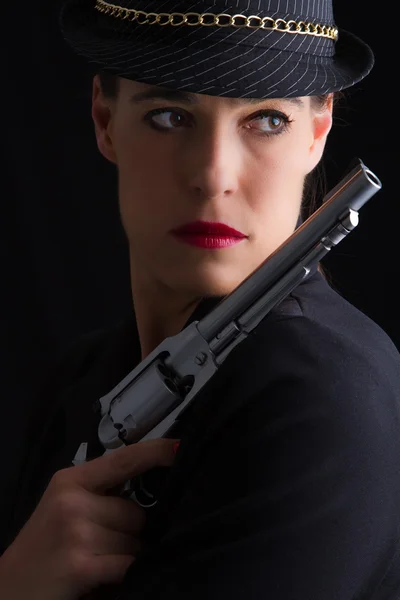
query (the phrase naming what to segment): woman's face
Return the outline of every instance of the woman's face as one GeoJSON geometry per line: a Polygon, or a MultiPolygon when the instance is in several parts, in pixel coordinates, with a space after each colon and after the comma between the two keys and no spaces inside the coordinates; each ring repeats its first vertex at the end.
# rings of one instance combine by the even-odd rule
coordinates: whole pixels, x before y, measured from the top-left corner
{"type": "Polygon", "coordinates": [[[110,101],[102,96],[96,76],[93,91],[93,115],[99,149],[105,157],[116,165],[119,173],[119,197],[121,218],[130,246],[131,270],[139,285],[154,285],[156,289],[167,288],[188,296],[226,295],[236,287],[293,233],[299,215],[305,177],[319,162],[331,124],[331,101],[323,108],[315,106],[309,97],[294,99],[270,99],[249,103],[229,98],[190,94],[191,102],[181,98],[134,98],[140,93],[166,90],[121,78],[118,98],[110,101]],[[189,245],[174,236],[170,231],[186,223],[198,220],[223,223],[247,235],[238,244],[218,249],[207,249],[189,245]]]}

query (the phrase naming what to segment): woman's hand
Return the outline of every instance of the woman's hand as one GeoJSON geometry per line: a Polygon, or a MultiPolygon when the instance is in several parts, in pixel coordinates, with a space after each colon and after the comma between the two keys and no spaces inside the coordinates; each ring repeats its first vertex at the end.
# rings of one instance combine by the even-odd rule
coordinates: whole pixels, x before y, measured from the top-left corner
{"type": "Polygon", "coordinates": [[[121,582],[128,568],[134,561],[141,548],[139,535],[145,526],[146,516],[145,510],[132,501],[107,495],[108,491],[122,485],[128,480],[157,466],[171,466],[174,460],[173,444],[178,440],[160,439],[136,443],[81,465],[61,470],[54,475],[34,512],[12,544],[0,558],[0,599],[8,600],[75,600],[100,585],[121,582]]]}

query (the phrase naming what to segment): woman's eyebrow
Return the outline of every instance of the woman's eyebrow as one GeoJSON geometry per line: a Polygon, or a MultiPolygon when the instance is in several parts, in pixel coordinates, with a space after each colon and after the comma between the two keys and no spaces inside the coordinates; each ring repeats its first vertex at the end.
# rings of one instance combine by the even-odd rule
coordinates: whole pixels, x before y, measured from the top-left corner
{"type": "MultiPolygon", "coordinates": [[[[197,94],[192,93],[179,90],[172,90],[156,87],[144,91],[133,94],[130,98],[130,102],[135,103],[144,102],[150,100],[166,100],[179,102],[185,104],[192,105],[199,104],[200,102],[197,94]]],[[[269,98],[262,99],[258,98],[229,98],[233,104],[247,104],[251,105],[264,103],[268,100],[274,100],[269,98]]],[[[304,108],[304,101],[297,97],[291,98],[282,98],[281,100],[295,105],[300,108],[304,108]]]]}

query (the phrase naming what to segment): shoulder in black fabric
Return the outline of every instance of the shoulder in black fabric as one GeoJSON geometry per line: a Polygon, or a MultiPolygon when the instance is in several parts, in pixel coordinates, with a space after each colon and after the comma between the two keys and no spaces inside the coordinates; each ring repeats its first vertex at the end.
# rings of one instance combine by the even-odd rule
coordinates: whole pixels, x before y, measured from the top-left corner
{"type": "MultiPolygon", "coordinates": [[[[80,376],[70,382],[69,386],[64,388],[62,404],[65,420],[66,441],[64,449],[65,462],[71,462],[81,442],[88,442],[88,459],[101,455],[104,451],[97,434],[100,417],[94,410],[94,403],[118,384],[138,363],[140,359],[140,347],[135,320],[132,318],[121,323],[98,342],[97,348],[92,347],[91,356],[87,353],[85,362],[81,369],[80,376]]],[[[89,343],[94,343],[92,338],[89,343]]]]}
{"type": "Polygon", "coordinates": [[[37,406],[26,444],[26,458],[20,475],[15,504],[14,521],[10,528],[12,538],[35,508],[54,473],[60,469],[70,466],[79,444],[83,441],[89,441],[89,458],[100,455],[104,451],[98,442],[97,433],[98,418],[92,407],[94,400],[106,393],[135,366],[138,359],[137,349],[138,341],[135,337],[135,324],[131,319],[119,322],[114,328],[96,331],[85,335],[72,345],[64,352],[51,372],[44,388],[37,397],[37,406]]]}

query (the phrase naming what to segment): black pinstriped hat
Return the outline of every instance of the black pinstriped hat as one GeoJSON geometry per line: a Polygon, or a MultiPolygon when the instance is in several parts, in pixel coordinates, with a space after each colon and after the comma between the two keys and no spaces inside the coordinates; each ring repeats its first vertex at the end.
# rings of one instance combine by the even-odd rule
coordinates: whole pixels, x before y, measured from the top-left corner
{"type": "Polygon", "coordinates": [[[337,28],[334,20],[331,0],[212,0],[208,2],[167,0],[119,0],[118,6],[106,0],[68,0],[63,7],[60,18],[61,29],[66,40],[74,50],[101,69],[139,82],[214,96],[259,98],[316,95],[340,90],[352,86],[368,74],[374,63],[372,51],[365,43],[350,33],[337,28]]]}

